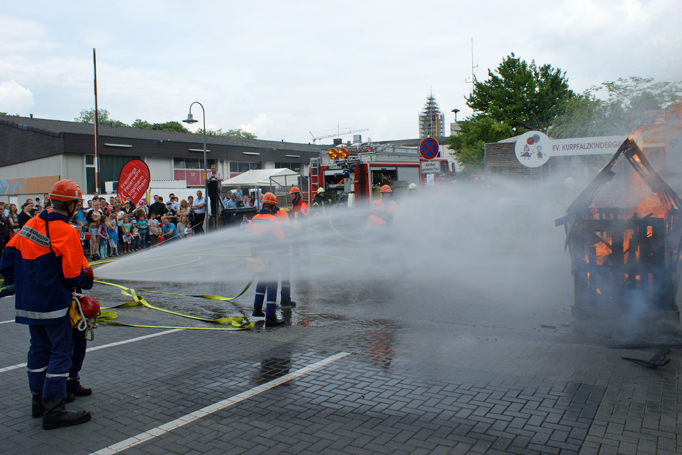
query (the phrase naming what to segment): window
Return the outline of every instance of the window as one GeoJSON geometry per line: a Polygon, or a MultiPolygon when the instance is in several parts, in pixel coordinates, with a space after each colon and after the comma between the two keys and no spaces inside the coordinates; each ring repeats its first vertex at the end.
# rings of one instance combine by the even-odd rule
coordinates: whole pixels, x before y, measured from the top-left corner
{"type": "Polygon", "coordinates": [[[86,182],[86,191],[88,194],[92,194],[96,191],[95,182],[95,178],[96,178],[95,174],[94,155],[85,155],[85,160],[86,182]]]}
{"type": "MultiPolygon", "coordinates": [[[[175,169],[204,169],[203,158],[173,158],[173,165],[175,169]]],[[[210,169],[211,165],[215,164],[215,160],[207,159],[207,168],[210,169]]]]}
{"type": "Polygon", "coordinates": [[[293,171],[301,173],[300,172],[302,167],[301,163],[291,162],[276,162],[275,164],[275,168],[278,169],[283,168],[287,168],[293,171]]]}
{"type": "Polygon", "coordinates": [[[246,162],[230,161],[230,173],[241,173],[246,172],[252,169],[261,169],[261,162],[246,162]]]}

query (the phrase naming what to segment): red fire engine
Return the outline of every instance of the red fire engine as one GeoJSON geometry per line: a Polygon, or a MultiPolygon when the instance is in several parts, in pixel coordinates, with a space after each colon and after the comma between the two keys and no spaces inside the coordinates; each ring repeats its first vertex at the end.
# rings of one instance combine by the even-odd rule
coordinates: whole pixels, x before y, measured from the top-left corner
{"type": "Polygon", "coordinates": [[[427,161],[421,157],[416,147],[382,146],[374,148],[367,145],[359,146],[359,154],[350,157],[346,148],[330,150],[327,157],[312,158],[309,169],[309,195],[314,195],[319,187],[324,187],[326,196],[337,202],[346,202],[350,205],[367,202],[379,197],[379,189],[384,185],[390,185],[396,193],[406,192],[410,184],[415,184],[419,187],[451,183],[454,176],[454,164],[449,162],[447,158],[437,157],[427,161]]]}

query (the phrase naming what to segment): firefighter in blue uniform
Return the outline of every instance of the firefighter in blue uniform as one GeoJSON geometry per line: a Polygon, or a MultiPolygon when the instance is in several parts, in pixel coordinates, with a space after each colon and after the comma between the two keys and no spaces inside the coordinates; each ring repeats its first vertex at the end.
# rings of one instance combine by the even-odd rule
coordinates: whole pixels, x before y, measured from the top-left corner
{"type": "Polygon", "coordinates": [[[34,417],[41,417],[44,430],[85,423],[92,417],[88,411],[66,411],[65,406],[68,373],[72,366],[73,336],[69,315],[73,290],[78,287],[88,289],[92,288],[93,274],[84,256],[78,233],[68,222],[76,210],[77,203],[83,199],[80,187],[70,180],[61,180],[54,185],[49,195],[53,208],[51,212],[45,210],[37,217],[30,219],[18,234],[10,240],[0,260],[0,273],[7,284],[15,284],[16,322],[29,325],[31,344],[27,361],[29,385],[32,395],[32,411],[34,417]]]}
{"type": "Polygon", "coordinates": [[[274,209],[278,201],[272,193],[268,192],[261,198],[262,208],[251,220],[246,230],[254,236],[252,252],[253,257],[261,261],[261,265],[255,293],[253,317],[265,317],[265,327],[271,327],[281,325],[286,321],[277,318],[276,311],[277,294],[279,273],[285,259],[286,246],[283,242],[284,238],[279,219],[274,214],[274,209]],[[265,314],[262,310],[264,300],[266,305],[265,314]]]}

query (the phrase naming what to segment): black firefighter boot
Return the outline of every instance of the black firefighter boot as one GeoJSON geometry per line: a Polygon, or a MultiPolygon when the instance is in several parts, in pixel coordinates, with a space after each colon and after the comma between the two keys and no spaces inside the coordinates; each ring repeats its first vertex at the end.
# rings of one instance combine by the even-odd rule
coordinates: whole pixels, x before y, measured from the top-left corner
{"type": "MultiPolygon", "coordinates": [[[[42,391],[37,391],[31,390],[32,398],[32,418],[38,418],[43,416],[45,412],[42,402],[42,391]]],[[[74,395],[67,392],[67,397],[65,398],[65,402],[68,403],[75,401],[74,395]]]]}
{"type": "Polygon", "coordinates": [[[45,412],[44,408],[42,404],[42,391],[37,391],[31,390],[32,398],[32,417],[37,418],[42,417],[45,412]]]}
{"type": "Polygon", "coordinates": [[[57,428],[82,424],[91,420],[91,414],[87,411],[67,411],[65,408],[65,398],[43,398],[42,402],[45,412],[42,425],[45,430],[55,429],[57,428]]]}

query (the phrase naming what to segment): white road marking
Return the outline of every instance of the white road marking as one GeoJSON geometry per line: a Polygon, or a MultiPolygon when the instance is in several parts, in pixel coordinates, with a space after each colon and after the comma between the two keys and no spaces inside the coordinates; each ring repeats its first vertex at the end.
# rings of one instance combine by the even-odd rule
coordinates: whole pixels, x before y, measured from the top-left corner
{"type": "Polygon", "coordinates": [[[13,318],[12,320],[2,321],[0,321],[0,324],[11,323],[11,322],[15,322],[13,318]]]}
{"type": "Polygon", "coordinates": [[[216,412],[232,406],[256,395],[280,385],[291,380],[304,375],[349,355],[349,353],[341,352],[320,361],[271,381],[203,408],[160,426],[139,434],[120,442],[99,450],[90,455],[113,455],[181,427],[216,412]]]}
{"type": "MultiPolygon", "coordinates": [[[[164,335],[176,332],[183,330],[184,329],[173,329],[165,331],[152,334],[130,339],[90,348],[87,348],[87,352],[93,352],[98,350],[121,345],[164,335]]],[[[0,368],[0,373],[11,371],[17,369],[26,367],[26,363],[22,363],[2,368],[0,368]]]]}

